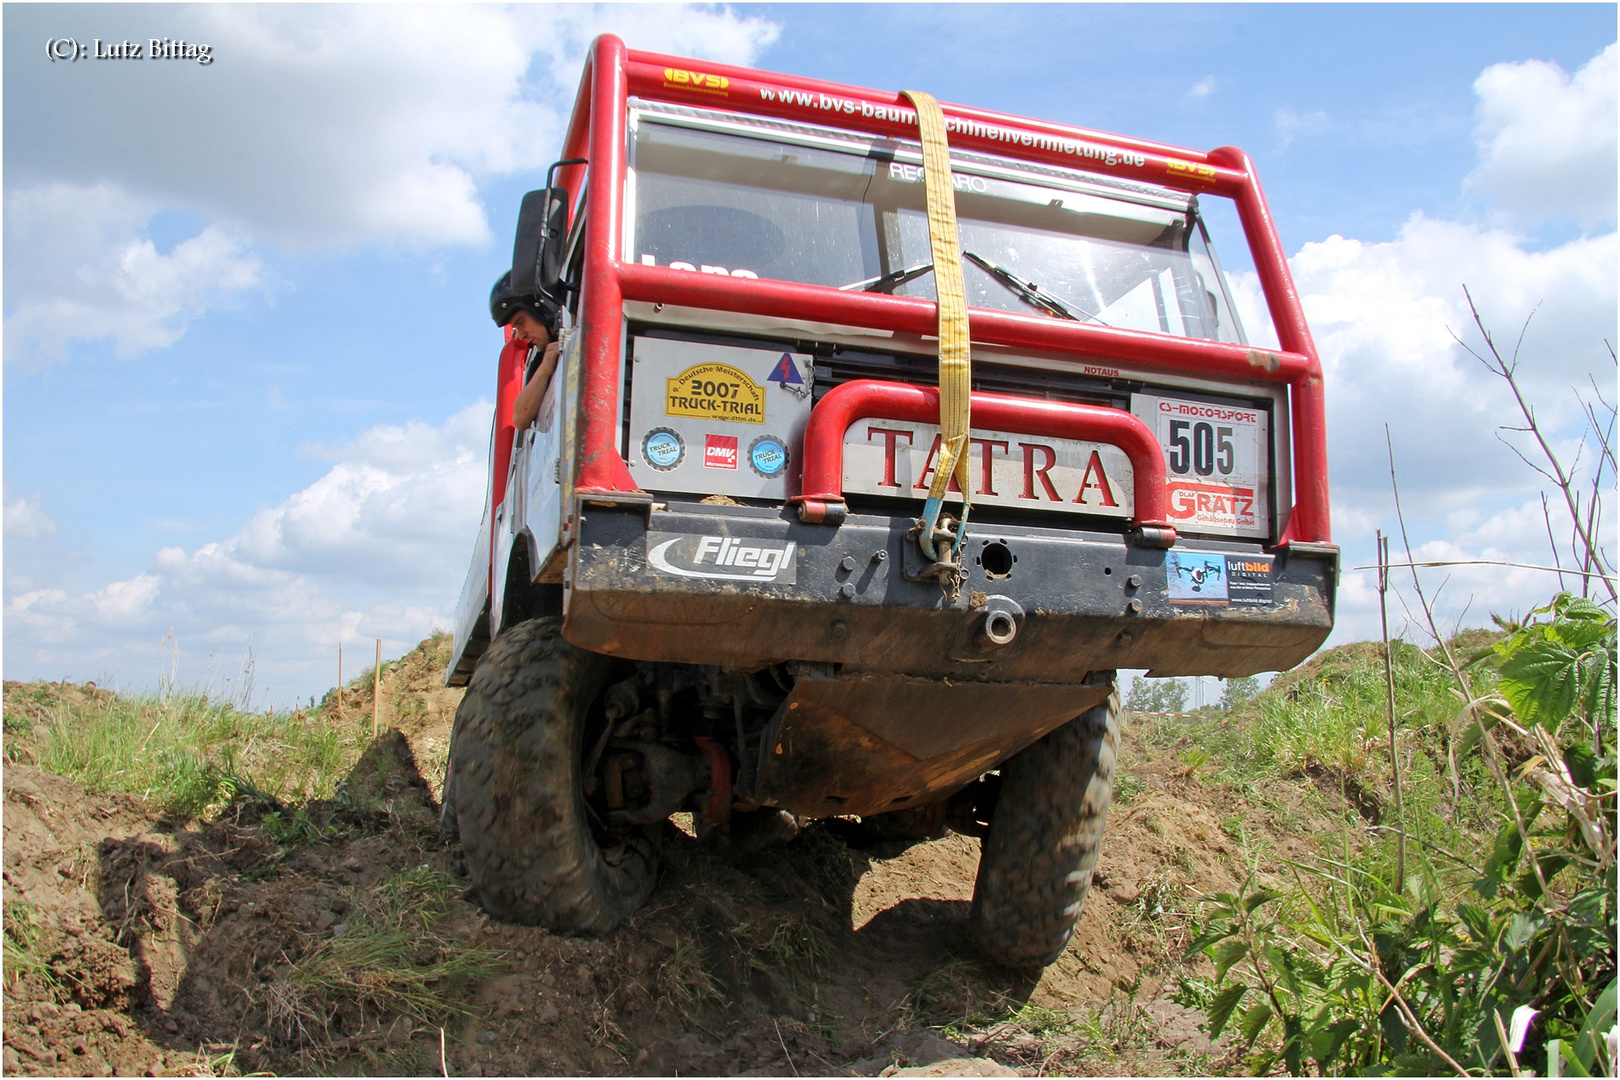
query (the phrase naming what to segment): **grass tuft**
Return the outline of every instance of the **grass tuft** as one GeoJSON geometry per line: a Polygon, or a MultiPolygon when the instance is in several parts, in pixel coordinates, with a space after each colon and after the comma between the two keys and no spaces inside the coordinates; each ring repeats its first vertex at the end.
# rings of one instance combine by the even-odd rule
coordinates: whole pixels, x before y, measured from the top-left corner
{"type": "Polygon", "coordinates": [[[153,801],[166,813],[194,819],[211,816],[242,794],[254,794],[289,803],[329,797],[370,741],[369,721],[355,716],[340,724],[332,717],[301,712],[247,712],[198,694],[126,697],[86,686],[8,683],[5,687],[5,754],[7,761],[27,761],[80,784],[93,793],[116,792],[134,794],[153,801]]]}
{"type": "Polygon", "coordinates": [[[340,937],[322,940],[294,964],[287,976],[273,981],[264,993],[268,1020],[287,1038],[317,1043],[339,1003],[357,1003],[376,1012],[405,1014],[422,1023],[440,1022],[450,1016],[473,1016],[475,1007],[457,991],[495,971],[502,956],[488,947],[463,945],[445,932],[444,922],[458,901],[458,888],[439,870],[424,866],[395,875],[373,888],[353,891],[346,932],[340,937]]]}

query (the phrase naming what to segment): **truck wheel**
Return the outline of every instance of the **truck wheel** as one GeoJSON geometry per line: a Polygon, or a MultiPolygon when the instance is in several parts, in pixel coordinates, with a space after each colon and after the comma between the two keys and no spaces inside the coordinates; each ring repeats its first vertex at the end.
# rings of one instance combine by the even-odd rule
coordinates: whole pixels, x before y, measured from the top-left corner
{"type": "Polygon", "coordinates": [[[1001,766],[1001,788],[981,854],[970,918],[970,933],[974,944],[992,960],[1012,968],[1038,968],[1053,962],[1067,946],[1080,915],[1099,855],[1111,793],[1120,709],[1119,691],[1114,685],[1109,698],[1020,752],[1001,766]]]}
{"type": "Polygon", "coordinates": [[[516,625],[500,635],[480,661],[454,718],[445,799],[445,823],[459,832],[469,874],[486,910],[498,918],[568,932],[606,934],[632,914],[652,891],[657,869],[656,849],[647,830],[609,835],[587,807],[582,786],[584,735],[587,725],[604,723],[600,700],[607,682],[609,659],[571,646],[561,635],[561,618],[540,618],[516,625]]]}

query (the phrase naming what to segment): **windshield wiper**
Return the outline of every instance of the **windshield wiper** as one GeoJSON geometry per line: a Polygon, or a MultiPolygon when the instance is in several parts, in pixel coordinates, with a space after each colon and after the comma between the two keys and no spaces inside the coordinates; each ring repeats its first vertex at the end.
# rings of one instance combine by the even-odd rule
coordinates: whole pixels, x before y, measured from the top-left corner
{"type": "Polygon", "coordinates": [[[1080,309],[1006,269],[970,251],[963,250],[963,255],[980,267],[1030,305],[1053,315],[1077,321],[1094,321],[1107,326],[1098,316],[1080,309]]]}
{"type": "Polygon", "coordinates": [[[890,293],[895,288],[912,280],[933,269],[933,262],[928,262],[908,268],[892,271],[885,274],[844,285],[838,288],[842,291],[857,291],[890,293]]]}

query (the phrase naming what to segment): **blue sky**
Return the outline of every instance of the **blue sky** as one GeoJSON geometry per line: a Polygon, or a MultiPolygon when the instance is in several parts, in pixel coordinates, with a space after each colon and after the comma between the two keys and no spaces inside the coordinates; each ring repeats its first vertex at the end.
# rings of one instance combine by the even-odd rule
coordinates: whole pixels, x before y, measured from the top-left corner
{"type": "MultiPolygon", "coordinates": [[[[4,674],[153,686],[176,663],[180,681],[225,686],[250,648],[264,699],[283,703],[327,688],[338,639],[398,655],[447,618],[462,580],[481,505],[496,334],[483,305],[507,259],[517,202],[553,157],[588,39],[608,29],[637,46],[878,87],[928,89],[941,99],[1199,147],[1233,143],[1254,154],[1328,368],[1336,535],[1351,566],[1368,560],[1373,529],[1392,526],[1381,425],[1392,425],[1410,521],[1427,554],[1547,560],[1536,480],[1492,437],[1512,403],[1448,338],[1464,329],[1460,285],[1466,280],[1507,335],[1540,303],[1526,341],[1526,379],[1549,422],[1564,429],[1576,418],[1569,386],[1591,373],[1614,389],[1602,338],[1615,339],[1615,7],[1611,5],[838,5],[425,7],[63,6],[11,5],[4,10],[5,417],[4,674]],[[165,36],[212,44],[215,61],[49,63],[40,45],[51,35],[110,41],[165,36]]],[[[1551,584],[1533,573],[1458,571],[1443,598],[1469,623],[1540,600],[1551,584]]],[[[1340,639],[1376,633],[1376,611],[1362,575],[1345,575],[1340,639]]],[[[1233,236],[1221,253],[1252,298],[1245,254],[1233,236]]],[[[1251,303],[1250,336],[1266,332],[1251,303]]]]}

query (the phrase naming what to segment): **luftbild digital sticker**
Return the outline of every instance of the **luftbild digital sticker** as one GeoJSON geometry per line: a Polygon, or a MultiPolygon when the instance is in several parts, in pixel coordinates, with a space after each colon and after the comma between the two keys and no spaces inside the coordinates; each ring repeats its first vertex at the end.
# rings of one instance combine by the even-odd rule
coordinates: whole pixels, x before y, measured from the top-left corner
{"type": "Polygon", "coordinates": [[[1227,557],[1221,554],[1172,550],[1167,553],[1166,565],[1169,599],[1171,603],[1189,604],[1227,605],[1228,599],[1227,557]]]}
{"type": "Polygon", "coordinates": [[[1227,589],[1230,604],[1234,606],[1269,606],[1273,604],[1273,570],[1271,556],[1242,556],[1226,555],[1227,589]]]}
{"type": "Polygon", "coordinates": [[[679,577],[775,584],[792,584],[796,583],[795,542],[707,535],[651,532],[647,535],[647,559],[650,567],[660,573],[679,577]]]}
{"type": "Polygon", "coordinates": [[[647,434],[642,444],[642,455],[649,465],[662,471],[669,471],[679,465],[684,456],[685,446],[678,433],[668,428],[655,428],[647,434]]]}

